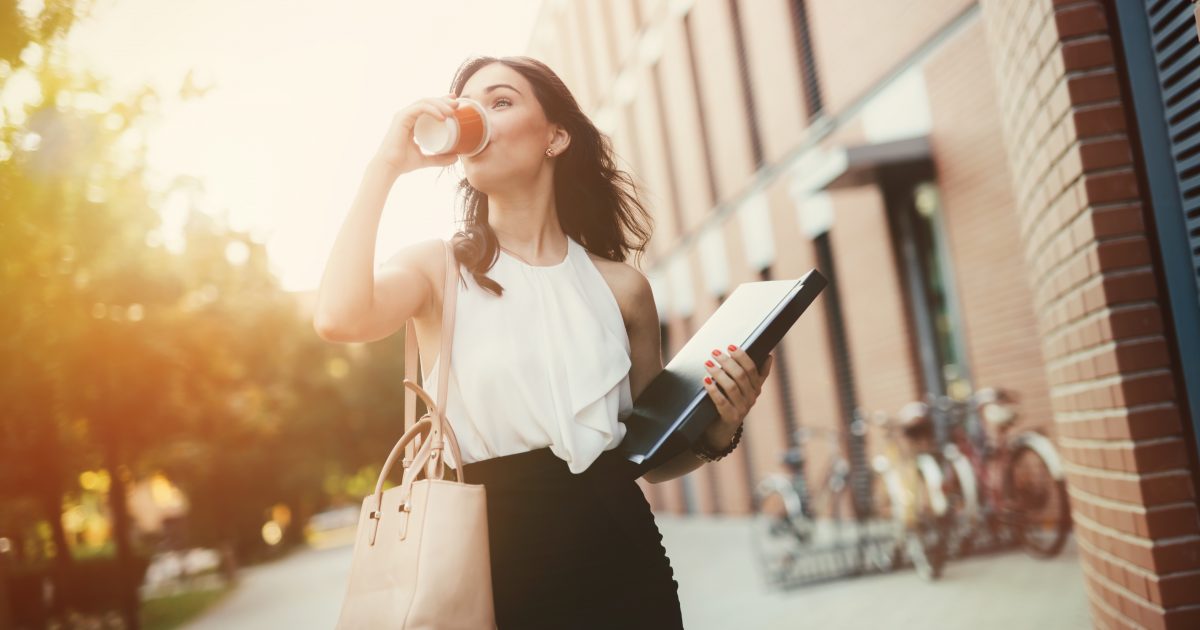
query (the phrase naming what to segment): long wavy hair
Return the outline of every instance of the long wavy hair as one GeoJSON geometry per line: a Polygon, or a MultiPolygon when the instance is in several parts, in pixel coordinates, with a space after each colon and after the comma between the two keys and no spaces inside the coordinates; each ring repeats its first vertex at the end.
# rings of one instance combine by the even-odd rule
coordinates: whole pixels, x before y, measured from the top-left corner
{"type": "MultiPolygon", "coordinates": [[[[458,68],[450,89],[458,97],[466,81],[482,67],[491,63],[501,63],[522,74],[529,82],[548,120],[564,127],[571,138],[569,147],[556,157],[553,185],[558,221],[564,232],[596,255],[614,261],[625,261],[629,252],[635,251],[639,260],[653,231],[653,219],[639,201],[636,183],[628,173],[617,168],[610,138],[599,130],[582,111],[573,95],[556,73],[541,61],[525,56],[477,56],[468,59],[458,68]]],[[[499,257],[498,239],[488,221],[488,198],[464,177],[458,184],[456,193],[462,203],[463,226],[451,239],[456,258],[480,286],[498,296],[503,294],[503,286],[485,275],[499,257]]]]}

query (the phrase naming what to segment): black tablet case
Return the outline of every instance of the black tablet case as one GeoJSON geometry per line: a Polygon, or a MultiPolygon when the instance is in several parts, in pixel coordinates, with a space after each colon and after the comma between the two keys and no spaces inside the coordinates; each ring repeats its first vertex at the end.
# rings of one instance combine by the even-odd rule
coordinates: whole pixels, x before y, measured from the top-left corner
{"type": "Polygon", "coordinates": [[[626,419],[627,433],[618,447],[623,457],[636,465],[638,476],[668,460],[699,439],[703,431],[720,416],[702,381],[707,374],[704,364],[715,347],[727,352],[727,345],[732,343],[744,349],[758,367],[827,284],[826,278],[814,269],[797,279],[748,282],[739,284],[702,326],[647,386],[634,402],[632,411],[626,419]]]}

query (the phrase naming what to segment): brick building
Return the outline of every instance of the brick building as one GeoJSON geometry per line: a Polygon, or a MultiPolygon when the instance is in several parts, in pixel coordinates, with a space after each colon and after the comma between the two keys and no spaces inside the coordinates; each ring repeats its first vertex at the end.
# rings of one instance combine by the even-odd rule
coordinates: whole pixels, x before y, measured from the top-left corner
{"type": "MultiPolygon", "coordinates": [[[[673,513],[748,513],[753,482],[774,469],[794,427],[845,427],[852,409],[894,411],[928,391],[961,392],[973,387],[1002,386],[1019,394],[1022,426],[1039,428],[1054,438],[1065,460],[1075,528],[1094,620],[1099,627],[1200,627],[1200,521],[1197,514],[1197,410],[1200,395],[1200,304],[1197,300],[1197,261],[1200,257],[1200,47],[1192,6],[1187,0],[922,0],[918,2],[806,0],[551,0],[544,4],[529,52],[557,69],[640,182],[657,227],[643,269],[653,282],[668,360],[738,282],[794,277],[815,266],[835,281],[784,340],[771,381],[747,423],[744,445],[726,461],[670,483],[642,485],[656,510],[673,513]]],[[[808,464],[821,470],[831,450],[813,443],[808,464]]]]}

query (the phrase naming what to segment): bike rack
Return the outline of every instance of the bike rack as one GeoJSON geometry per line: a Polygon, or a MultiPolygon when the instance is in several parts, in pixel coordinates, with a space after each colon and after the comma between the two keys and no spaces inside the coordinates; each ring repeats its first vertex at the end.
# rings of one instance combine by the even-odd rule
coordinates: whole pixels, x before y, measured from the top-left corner
{"type": "Polygon", "coordinates": [[[783,565],[783,569],[766,578],[769,585],[781,589],[788,589],[847,578],[888,572],[907,564],[907,558],[896,552],[896,540],[892,533],[892,523],[884,521],[867,521],[860,523],[851,521],[841,528],[848,531],[836,531],[836,525],[826,522],[821,542],[807,546],[796,539],[780,558],[775,558],[772,566],[783,565]],[[889,564],[883,560],[890,555],[895,561],[889,564]]]}

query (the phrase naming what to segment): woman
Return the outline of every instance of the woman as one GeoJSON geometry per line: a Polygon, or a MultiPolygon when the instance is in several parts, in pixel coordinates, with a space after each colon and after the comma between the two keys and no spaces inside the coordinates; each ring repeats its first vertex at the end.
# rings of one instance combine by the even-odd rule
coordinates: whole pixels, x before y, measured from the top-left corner
{"type": "MultiPolygon", "coordinates": [[[[466,176],[459,186],[464,198],[464,228],[451,239],[456,260],[462,267],[445,414],[458,436],[467,480],[486,485],[494,606],[499,628],[681,628],[677,585],[650,508],[628,465],[616,452],[632,402],[662,368],[657,310],[646,277],[624,261],[629,250],[643,251],[651,220],[636,198],[630,176],[616,169],[609,140],[593,126],[557,75],[541,62],[527,57],[470,59],[459,68],[448,97],[421,99],[398,113],[367,171],[348,217],[338,236],[321,285],[314,324],[322,338],[335,341],[373,341],[393,334],[412,316],[428,375],[422,387],[435,392],[439,346],[444,263],[440,238],[406,246],[375,272],[374,246],[382,205],[396,177],[419,168],[453,164],[459,156],[426,156],[413,144],[412,129],[421,113],[445,119],[463,96],[479,101],[487,112],[492,134],[485,150],[461,160],[466,176]]],[[[733,347],[714,349],[704,384],[720,414],[699,445],[644,474],[654,484],[678,477],[728,452],[771,367],[770,356],[760,372],[743,350],[733,347]]]]}

